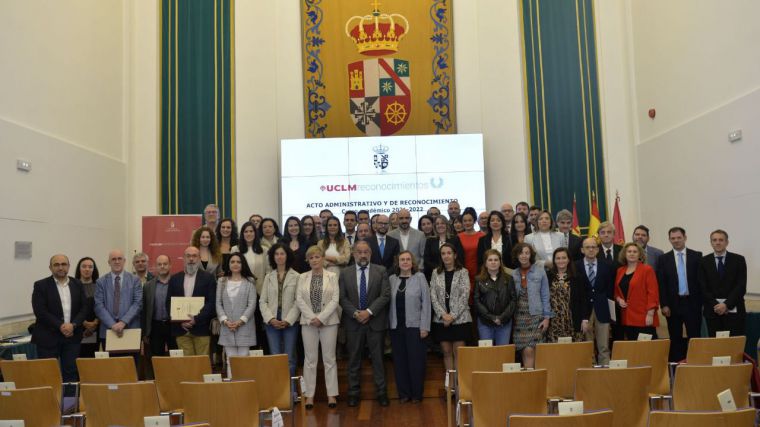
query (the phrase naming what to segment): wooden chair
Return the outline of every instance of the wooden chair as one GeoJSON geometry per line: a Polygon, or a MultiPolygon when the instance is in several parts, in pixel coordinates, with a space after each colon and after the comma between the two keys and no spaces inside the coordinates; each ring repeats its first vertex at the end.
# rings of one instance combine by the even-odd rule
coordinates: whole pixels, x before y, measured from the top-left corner
{"type": "Polygon", "coordinates": [[[5,360],[0,361],[0,369],[5,380],[15,382],[16,388],[20,389],[42,387],[51,387],[57,402],[61,404],[63,387],[59,364],[56,359],[37,359],[35,360],[21,360],[17,361],[5,360]]]}
{"type": "Polygon", "coordinates": [[[755,427],[755,408],[747,408],[738,410],[734,412],[688,412],[666,411],[654,411],[650,413],[649,420],[649,427],[755,427]]]}
{"type": "Polygon", "coordinates": [[[255,381],[234,381],[217,383],[182,382],[183,407],[185,411],[185,423],[206,422],[213,426],[236,427],[259,427],[259,409],[257,385],[255,381]]]}
{"type": "Polygon", "coordinates": [[[752,371],[752,365],[748,363],[723,366],[697,365],[681,365],[677,366],[673,390],[673,409],[679,411],[706,411],[721,410],[717,396],[721,391],[731,388],[737,407],[749,407],[750,380],[752,371]]]}
{"type": "Polygon", "coordinates": [[[477,371],[472,373],[472,406],[470,424],[480,427],[487,426],[503,426],[510,415],[516,413],[546,414],[547,407],[545,397],[545,392],[547,385],[547,370],[536,370],[513,372],[483,372],[477,371]],[[505,397],[509,391],[514,391],[509,396],[505,397]]]}
{"type": "Polygon", "coordinates": [[[613,413],[613,426],[620,427],[645,427],[647,420],[647,415],[649,410],[647,389],[651,378],[651,366],[619,369],[596,368],[588,369],[578,369],[576,375],[575,400],[584,401],[584,409],[589,410],[611,409],[613,413]]]}
{"type": "MultiPolygon", "coordinates": [[[[160,415],[157,392],[155,384],[151,382],[137,382],[133,383],[111,384],[81,384],[81,395],[87,408],[86,419],[86,427],[105,427],[114,425],[127,426],[139,426],[144,425],[144,417],[160,415]]],[[[129,361],[133,363],[131,357],[129,361]]]]}
{"type": "MultiPolygon", "coordinates": [[[[271,412],[275,407],[284,413],[290,413],[292,422],[295,427],[295,404],[292,398],[295,387],[293,383],[298,377],[291,378],[288,363],[288,357],[285,353],[279,355],[230,357],[230,366],[232,374],[231,380],[255,380],[257,385],[260,411],[265,412],[271,412]]],[[[305,407],[302,403],[300,416],[303,425],[305,421],[305,407]]]]}
{"type": "MultiPolygon", "coordinates": [[[[112,384],[137,383],[138,379],[133,357],[99,358],[78,358],[76,362],[80,378],[80,389],[82,384],[112,384]]],[[[84,411],[86,406],[80,396],[79,403],[79,412],[84,411]]]]}
{"type": "Polygon", "coordinates": [[[669,367],[668,357],[669,353],[670,343],[670,339],[660,339],[648,341],[616,341],[612,351],[612,360],[627,360],[628,366],[632,367],[637,366],[650,366],[652,369],[652,375],[649,384],[648,391],[650,398],[650,408],[655,400],[671,399],[671,393],[669,367]]]}
{"type": "Polygon", "coordinates": [[[566,415],[560,416],[555,414],[549,415],[513,415],[509,417],[508,427],[611,427],[613,424],[613,412],[609,410],[598,411],[575,415],[566,415]]]}
{"type": "Polygon", "coordinates": [[[457,413],[460,413],[462,405],[469,405],[471,401],[471,379],[472,373],[476,370],[480,371],[501,372],[503,363],[514,363],[515,357],[515,345],[503,345],[501,346],[483,347],[465,346],[459,347],[457,351],[457,370],[447,372],[450,380],[449,386],[446,390],[447,412],[447,425],[451,427],[452,423],[452,419],[451,396],[452,390],[456,393],[457,399],[457,413]],[[454,383],[452,387],[452,377],[454,383]]]}
{"type": "Polygon", "coordinates": [[[151,359],[153,366],[160,410],[164,413],[178,414],[182,414],[182,405],[181,382],[194,382],[203,381],[203,375],[212,373],[210,360],[208,356],[160,357],[156,356],[151,359]]]}
{"type": "Polygon", "coordinates": [[[52,387],[46,386],[6,391],[0,393],[0,419],[9,420],[24,420],[26,426],[32,426],[49,427],[61,425],[61,412],[58,400],[55,395],[52,387]]]}
{"type": "Polygon", "coordinates": [[[712,358],[716,356],[731,356],[731,360],[732,364],[742,363],[746,340],[746,336],[733,336],[735,337],[717,338],[713,337],[709,338],[693,338],[689,340],[686,359],[686,363],[697,365],[708,365],[712,364],[712,358]]]}
{"type": "Polygon", "coordinates": [[[558,399],[569,399],[573,397],[574,389],[575,373],[578,368],[593,368],[594,358],[594,341],[566,343],[545,343],[537,344],[535,351],[535,369],[546,369],[548,375],[546,397],[553,400],[558,399]]]}

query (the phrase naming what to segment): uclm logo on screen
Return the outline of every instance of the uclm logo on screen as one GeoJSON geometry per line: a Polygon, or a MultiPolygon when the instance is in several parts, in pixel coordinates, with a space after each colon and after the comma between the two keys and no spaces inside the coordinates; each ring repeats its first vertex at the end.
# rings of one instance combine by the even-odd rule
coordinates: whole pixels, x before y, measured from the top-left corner
{"type": "Polygon", "coordinates": [[[342,184],[335,184],[333,185],[324,185],[320,186],[320,191],[335,192],[348,192],[357,190],[357,184],[350,184],[346,185],[342,184]]]}

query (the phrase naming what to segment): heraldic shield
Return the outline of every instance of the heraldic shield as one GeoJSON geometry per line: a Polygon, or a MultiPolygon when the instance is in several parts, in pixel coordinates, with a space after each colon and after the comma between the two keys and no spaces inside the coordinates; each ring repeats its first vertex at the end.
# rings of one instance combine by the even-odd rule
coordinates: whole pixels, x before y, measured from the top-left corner
{"type": "Polygon", "coordinates": [[[411,110],[411,101],[409,61],[389,58],[377,58],[349,63],[348,71],[350,106],[349,110],[353,121],[357,128],[367,136],[383,136],[392,135],[399,131],[408,121],[411,110]]]}

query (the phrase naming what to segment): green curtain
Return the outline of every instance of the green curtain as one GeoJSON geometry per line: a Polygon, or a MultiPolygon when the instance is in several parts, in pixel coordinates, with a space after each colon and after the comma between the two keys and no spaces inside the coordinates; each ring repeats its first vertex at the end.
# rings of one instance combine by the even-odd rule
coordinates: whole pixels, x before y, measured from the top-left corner
{"type": "Polygon", "coordinates": [[[223,217],[236,215],[234,108],[234,0],[161,0],[160,7],[161,33],[161,90],[160,201],[162,214],[201,214],[205,205],[211,203],[217,204],[223,217]]]}
{"type": "Polygon", "coordinates": [[[607,218],[604,163],[599,102],[593,4],[593,0],[522,0],[524,67],[528,122],[532,189],[534,203],[553,212],[572,208],[573,197],[577,197],[577,209],[580,223],[585,228],[589,220],[592,192],[596,195],[602,222],[607,218]]]}

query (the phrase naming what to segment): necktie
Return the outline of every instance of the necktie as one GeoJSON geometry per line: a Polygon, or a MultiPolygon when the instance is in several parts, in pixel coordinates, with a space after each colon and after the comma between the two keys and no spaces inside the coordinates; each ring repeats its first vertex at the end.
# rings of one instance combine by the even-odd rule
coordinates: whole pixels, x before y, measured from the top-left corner
{"type": "Polygon", "coordinates": [[[718,265],[717,267],[718,273],[721,279],[725,276],[725,271],[724,256],[719,256],[717,257],[718,261],[718,265]]]}
{"type": "Polygon", "coordinates": [[[384,252],[385,244],[384,240],[386,239],[384,237],[380,237],[379,248],[381,258],[384,257],[384,252]]]}
{"type": "Polygon", "coordinates": [[[593,263],[589,263],[588,279],[592,287],[592,289],[595,285],[595,280],[596,276],[595,271],[595,264],[593,263]]]}
{"type": "Polygon", "coordinates": [[[606,259],[611,262],[613,261],[612,253],[612,249],[607,249],[605,250],[606,254],[606,259]]]}
{"type": "Polygon", "coordinates": [[[569,237],[568,233],[564,233],[564,238],[563,247],[568,248],[569,248],[569,237]]]}
{"type": "Polygon", "coordinates": [[[114,283],[114,294],[113,315],[116,319],[119,313],[120,305],[120,276],[115,276],[114,283]]]}
{"type": "Polygon", "coordinates": [[[678,252],[678,261],[677,268],[679,291],[679,295],[684,296],[688,295],[688,286],[685,268],[684,256],[683,252],[678,252]]]}
{"type": "Polygon", "coordinates": [[[367,287],[366,276],[365,272],[367,267],[361,267],[359,300],[361,310],[366,310],[368,301],[367,291],[367,287]]]}
{"type": "Polygon", "coordinates": [[[347,236],[349,243],[349,245],[352,245],[353,243],[353,236],[349,235],[347,236]]]}

